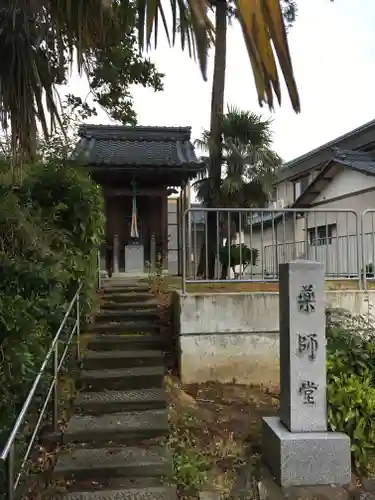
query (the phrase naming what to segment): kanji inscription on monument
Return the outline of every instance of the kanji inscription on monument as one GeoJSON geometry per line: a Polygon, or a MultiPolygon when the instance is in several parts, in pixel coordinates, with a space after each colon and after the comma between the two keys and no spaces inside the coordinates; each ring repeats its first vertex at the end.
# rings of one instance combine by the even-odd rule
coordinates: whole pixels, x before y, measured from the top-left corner
{"type": "Polygon", "coordinates": [[[315,403],[314,395],[318,388],[316,384],[314,382],[310,381],[304,381],[306,380],[302,381],[300,385],[299,392],[302,396],[302,398],[303,404],[314,405],[315,403]]]}
{"type": "Polygon", "coordinates": [[[284,286],[285,290],[280,288],[280,377],[284,382],[281,386],[280,417],[283,424],[292,432],[325,431],[327,427],[326,420],[326,369],[324,281],[324,274],[321,269],[322,264],[311,262],[302,262],[296,261],[280,266],[280,272],[285,274],[280,280],[280,286],[284,286]]]}
{"type": "Polygon", "coordinates": [[[307,334],[298,334],[298,351],[300,355],[306,353],[308,357],[311,361],[315,360],[318,348],[318,342],[316,333],[311,333],[307,334]]]}
{"type": "Polygon", "coordinates": [[[316,303],[315,294],[315,286],[312,284],[302,284],[300,292],[298,296],[298,300],[299,310],[308,313],[315,312],[315,301],[316,303]]]}

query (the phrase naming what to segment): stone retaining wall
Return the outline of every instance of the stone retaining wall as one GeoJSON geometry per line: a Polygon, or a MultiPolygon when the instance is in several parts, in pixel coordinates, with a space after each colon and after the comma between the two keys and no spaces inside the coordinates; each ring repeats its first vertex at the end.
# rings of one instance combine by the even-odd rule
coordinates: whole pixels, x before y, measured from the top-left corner
{"type": "MultiPolygon", "coordinates": [[[[200,383],[210,381],[216,381],[224,383],[235,382],[241,384],[263,384],[272,388],[278,388],[279,384],[279,292],[231,293],[193,293],[185,294],[174,292],[174,325],[180,353],[180,375],[183,383],[200,383]]],[[[325,293],[327,306],[343,308],[354,314],[367,315],[374,311],[375,299],[375,289],[367,292],[359,290],[332,290],[325,293]]]]}

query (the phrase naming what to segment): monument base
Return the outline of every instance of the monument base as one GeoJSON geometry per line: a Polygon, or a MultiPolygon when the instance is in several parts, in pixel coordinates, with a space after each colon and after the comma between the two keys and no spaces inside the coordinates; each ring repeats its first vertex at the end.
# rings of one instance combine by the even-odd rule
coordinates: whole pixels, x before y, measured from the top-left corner
{"type": "Polygon", "coordinates": [[[292,433],[283,425],[278,417],[265,417],[262,423],[263,457],[265,462],[279,485],[283,487],[317,485],[338,484],[342,485],[350,483],[351,479],[350,440],[346,434],[329,432],[312,432],[292,433]]]}

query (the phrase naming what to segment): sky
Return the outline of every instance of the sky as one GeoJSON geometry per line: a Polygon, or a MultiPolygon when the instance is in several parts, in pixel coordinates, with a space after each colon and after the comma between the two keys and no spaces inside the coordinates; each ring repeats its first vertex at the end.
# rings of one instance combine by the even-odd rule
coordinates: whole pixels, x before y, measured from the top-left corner
{"type": "MultiPolygon", "coordinates": [[[[285,161],[291,160],[375,118],[375,94],[374,90],[375,74],[375,0],[297,0],[299,10],[296,22],[289,34],[289,41],[294,70],[300,95],[302,111],[298,115],[293,112],[284,84],[281,107],[277,106],[272,114],[267,108],[258,106],[257,96],[247,53],[238,23],[234,22],[228,31],[227,54],[227,69],[225,98],[226,104],[253,111],[273,120],[274,148],[285,161]]],[[[160,72],[164,73],[164,91],[157,93],[139,86],[133,89],[134,103],[139,125],[168,126],[192,126],[192,139],[198,138],[203,128],[208,128],[210,116],[211,78],[204,82],[197,64],[177,46],[171,49],[162,37],[156,51],[151,51],[150,56],[160,72]]],[[[73,92],[85,98],[89,89],[85,79],[73,74],[68,86],[63,92],[73,92]]],[[[104,111],[99,110],[99,114],[90,123],[112,123],[104,111]]],[[[213,75],[211,63],[209,75],[213,75]]]]}

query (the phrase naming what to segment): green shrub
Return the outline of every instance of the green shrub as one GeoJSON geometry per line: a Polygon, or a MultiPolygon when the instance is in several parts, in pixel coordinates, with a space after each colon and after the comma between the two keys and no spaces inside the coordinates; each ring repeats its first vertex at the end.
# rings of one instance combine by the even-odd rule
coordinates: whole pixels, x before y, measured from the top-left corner
{"type": "Polygon", "coordinates": [[[254,266],[256,265],[258,259],[259,253],[258,249],[252,248],[247,247],[244,243],[240,245],[232,245],[230,248],[230,265],[229,262],[229,249],[227,246],[221,247],[219,253],[221,265],[229,265],[229,267],[234,267],[241,264],[246,265],[250,264],[254,266]]]}
{"type": "Polygon", "coordinates": [[[346,433],[351,439],[351,448],[353,464],[356,468],[362,472],[367,472],[368,466],[368,458],[369,452],[373,452],[375,448],[375,387],[372,386],[370,377],[365,374],[361,376],[351,373],[342,373],[339,375],[330,375],[327,394],[328,398],[328,418],[329,428],[333,431],[341,431],[346,433]]]}
{"type": "Polygon", "coordinates": [[[53,226],[65,234],[66,238],[61,238],[54,244],[54,249],[64,254],[65,266],[71,274],[72,282],[70,288],[71,296],[75,293],[78,279],[84,282],[83,294],[84,300],[82,304],[85,316],[90,311],[97,280],[96,272],[97,262],[97,253],[99,246],[102,242],[104,233],[104,210],[103,201],[100,189],[83,169],[58,162],[47,164],[36,164],[30,170],[28,176],[23,184],[20,195],[25,204],[31,204],[33,211],[38,213],[53,226]]]}
{"type": "MultiPolygon", "coordinates": [[[[26,168],[27,175],[21,188],[16,192],[10,188],[6,175],[1,175],[4,168],[0,169],[0,385],[0,449],[6,440],[10,430],[50,346],[52,340],[63,318],[66,308],[78,287],[78,280],[82,280],[84,284],[81,296],[83,311],[82,321],[90,313],[97,277],[96,259],[98,246],[102,239],[104,225],[103,204],[99,189],[89,176],[78,168],[62,164],[36,165],[26,168]]],[[[41,384],[39,397],[45,396],[46,380],[41,384]]],[[[4,489],[0,477],[0,491],[4,489]]]]}
{"type": "Polygon", "coordinates": [[[0,385],[1,389],[0,408],[0,431],[6,432],[9,425],[13,420],[40,366],[43,355],[50,342],[52,331],[58,329],[66,302],[64,285],[70,274],[64,269],[62,256],[50,249],[51,240],[58,236],[55,230],[46,231],[45,223],[26,208],[22,207],[14,194],[8,194],[0,198],[0,345],[2,356],[2,363],[0,363],[0,385]]]}
{"type": "Polygon", "coordinates": [[[327,385],[328,423],[330,430],[345,432],[351,439],[352,460],[354,467],[364,473],[368,471],[368,455],[375,451],[375,345],[373,332],[369,327],[368,318],[354,317],[342,310],[331,310],[327,316],[327,385]]]}
{"type": "Polygon", "coordinates": [[[361,376],[368,373],[373,383],[375,382],[375,335],[372,329],[369,328],[368,318],[360,316],[354,316],[346,311],[339,309],[328,311],[327,318],[327,351],[329,367],[328,374],[338,375],[343,371],[361,376]]]}

